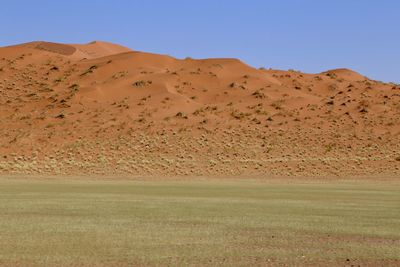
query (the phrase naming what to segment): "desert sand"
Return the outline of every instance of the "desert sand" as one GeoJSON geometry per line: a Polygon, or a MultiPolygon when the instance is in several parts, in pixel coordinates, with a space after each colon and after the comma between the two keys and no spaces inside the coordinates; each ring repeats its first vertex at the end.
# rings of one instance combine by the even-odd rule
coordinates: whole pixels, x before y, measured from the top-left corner
{"type": "Polygon", "coordinates": [[[399,177],[400,173],[400,85],[372,80],[349,69],[335,69],[316,74],[308,74],[293,70],[256,69],[236,59],[177,59],[170,56],[134,51],[122,46],[105,42],[96,41],[88,44],[61,44],[46,42],[35,42],[0,48],[0,174],[119,175],[204,176],[297,176],[304,177],[386,175],[399,177]]]}

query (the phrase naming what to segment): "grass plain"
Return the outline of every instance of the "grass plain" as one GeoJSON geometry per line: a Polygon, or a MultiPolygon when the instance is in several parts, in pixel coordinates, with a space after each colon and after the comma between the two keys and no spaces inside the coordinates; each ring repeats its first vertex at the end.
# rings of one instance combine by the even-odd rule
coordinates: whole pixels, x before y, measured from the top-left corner
{"type": "Polygon", "coordinates": [[[235,181],[148,181],[69,181],[9,179],[0,179],[0,266],[7,266],[250,266],[400,266],[400,187],[399,183],[349,182],[334,182],[322,183],[235,181]]]}

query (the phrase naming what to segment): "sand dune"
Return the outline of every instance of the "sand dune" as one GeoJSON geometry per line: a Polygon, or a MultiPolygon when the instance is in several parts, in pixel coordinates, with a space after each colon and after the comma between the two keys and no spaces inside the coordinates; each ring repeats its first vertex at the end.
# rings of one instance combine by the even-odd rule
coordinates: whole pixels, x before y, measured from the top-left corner
{"type": "Polygon", "coordinates": [[[382,173],[400,175],[400,86],[371,80],[356,72],[346,69],[329,70],[318,74],[308,74],[299,72],[253,68],[236,59],[189,59],[179,60],[169,56],[134,51],[119,45],[98,41],[83,45],[35,42],[0,48],[0,173],[81,173],[172,175],[272,175],[285,176],[360,175],[382,173]]]}

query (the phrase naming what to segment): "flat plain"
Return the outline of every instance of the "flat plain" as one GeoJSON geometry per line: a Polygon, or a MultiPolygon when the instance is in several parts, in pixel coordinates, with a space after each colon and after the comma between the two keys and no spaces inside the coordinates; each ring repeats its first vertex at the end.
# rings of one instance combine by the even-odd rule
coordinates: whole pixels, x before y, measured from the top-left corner
{"type": "Polygon", "coordinates": [[[400,266],[400,184],[396,182],[349,181],[345,182],[317,182],[285,181],[263,182],[251,180],[221,181],[132,181],[24,179],[0,178],[0,266],[233,266],[400,266]]]}

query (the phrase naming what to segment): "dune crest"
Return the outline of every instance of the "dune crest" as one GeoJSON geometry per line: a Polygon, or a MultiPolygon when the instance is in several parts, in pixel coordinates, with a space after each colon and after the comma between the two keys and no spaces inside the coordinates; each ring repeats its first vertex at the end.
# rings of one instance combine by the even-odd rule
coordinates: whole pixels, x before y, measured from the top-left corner
{"type": "Polygon", "coordinates": [[[342,78],[351,81],[361,81],[366,80],[368,79],[364,76],[352,70],[344,68],[338,68],[340,69],[335,69],[324,72],[322,74],[334,76],[338,78],[342,78]]]}
{"type": "Polygon", "coordinates": [[[107,56],[114,55],[127,52],[131,52],[132,50],[123,46],[110,43],[101,41],[93,41],[89,43],[84,45],[76,44],[71,46],[75,47],[78,50],[76,54],[80,56],[85,58],[90,59],[98,58],[107,56]]]}
{"type": "Polygon", "coordinates": [[[107,42],[99,41],[93,41],[89,43],[85,44],[65,44],[49,42],[39,41],[36,41],[27,43],[23,44],[14,46],[17,47],[21,47],[30,48],[53,53],[68,57],[74,59],[78,60],[85,59],[93,59],[132,51],[132,50],[123,46],[107,42]]]}
{"type": "Polygon", "coordinates": [[[23,47],[35,49],[62,55],[66,56],[70,56],[76,52],[76,48],[74,46],[70,45],[57,43],[40,41],[37,41],[28,43],[19,45],[15,46],[17,47],[23,47]]]}

